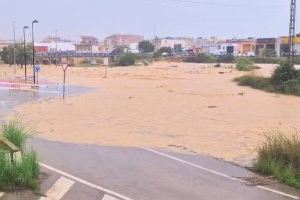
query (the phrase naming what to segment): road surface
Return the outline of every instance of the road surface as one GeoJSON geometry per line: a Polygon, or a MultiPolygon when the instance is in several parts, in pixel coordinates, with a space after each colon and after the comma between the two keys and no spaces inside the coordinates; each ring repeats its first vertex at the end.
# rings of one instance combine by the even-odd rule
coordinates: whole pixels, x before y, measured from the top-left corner
{"type": "Polygon", "coordinates": [[[106,194],[118,199],[153,200],[209,200],[214,199],[227,200],[278,200],[299,199],[299,191],[277,184],[265,185],[267,182],[258,181],[257,175],[247,170],[223,161],[200,155],[189,155],[171,152],[158,149],[114,147],[109,147],[93,145],[86,145],[72,144],[57,142],[51,142],[43,139],[35,138],[31,140],[31,144],[39,153],[43,166],[57,175],[57,179],[60,177],[65,177],[72,180],[76,183],[62,199],[91,199],[100,200],[106,194]]]}

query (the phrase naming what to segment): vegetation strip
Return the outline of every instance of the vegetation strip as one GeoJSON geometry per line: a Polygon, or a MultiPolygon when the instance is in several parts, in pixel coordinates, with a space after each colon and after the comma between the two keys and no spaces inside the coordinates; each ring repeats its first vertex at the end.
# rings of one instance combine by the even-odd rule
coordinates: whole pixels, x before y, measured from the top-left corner
{"type": "Polygon", "coordinates": [[[300,139],[298,135],[294,134],[291,136],[286,136],[286,134],[282,132],[278,132],[270,136],[266,136],[265,142],[258,148],[258,157],[255,166],[255,170],[266,175],[270,175],[279,180],[286,183],[291,186],[300,189],[300,139]]]}
{"type": "Polygon", "coordinates": [[[272,76],[270,77],[271,78],[252,75],[246,75],[235,79],[235,80],[239,85],[244,86],[249,86],[255,89],[260,89],[269,92],[287,94],[293,95],[300,96],[300,71],[291,66],[287,63],[282,63],[274,72],[272,76]]]}

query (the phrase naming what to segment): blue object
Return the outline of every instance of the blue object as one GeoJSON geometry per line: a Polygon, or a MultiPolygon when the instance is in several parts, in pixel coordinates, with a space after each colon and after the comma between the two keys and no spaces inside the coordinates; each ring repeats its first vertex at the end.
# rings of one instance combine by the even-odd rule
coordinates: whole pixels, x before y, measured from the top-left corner
{"type": "Polygon", "coordinates": [[[40,72],[41,70],[41,66],[39,65],[35,65],[35,72],[40,72]]]}

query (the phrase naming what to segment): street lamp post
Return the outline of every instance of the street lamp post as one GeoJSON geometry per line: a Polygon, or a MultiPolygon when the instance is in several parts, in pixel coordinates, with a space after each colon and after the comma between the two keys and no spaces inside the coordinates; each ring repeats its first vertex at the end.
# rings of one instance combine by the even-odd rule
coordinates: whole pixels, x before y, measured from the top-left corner
{"type": "Polygon", "coordinates": [[[60,30],[55,30],[55,43],[56,41],[55,45],[56,43],[56,49],[55,47],[56,51],[55,49],[56,53],[56,63],[55,63],[57,68],[58,64],[58,31],[60,30]]]}
{"type": "Polygon", "coordinates": [[[33,58],[32,56],[33,61],[32,59],[33,71],[33,82],[35,85],[36,81],[35,66],[35,53],[34,38],[34,24],[39,22],[37,20],[33,20],[32,23],[32,46],[33,44],[32,48],[32,52],[33,58]]]}
{"type": "Polygon", "coordinates": [[[26,67],[27,63],[26,64],[27,60],[26,56],[27,58],[26,51],[26,29],[28,29],[28,26],[24,26],[23,28],[24,42],[24,60],[25,74],[25,81],[27,81],[27,65],[26,67]]]}

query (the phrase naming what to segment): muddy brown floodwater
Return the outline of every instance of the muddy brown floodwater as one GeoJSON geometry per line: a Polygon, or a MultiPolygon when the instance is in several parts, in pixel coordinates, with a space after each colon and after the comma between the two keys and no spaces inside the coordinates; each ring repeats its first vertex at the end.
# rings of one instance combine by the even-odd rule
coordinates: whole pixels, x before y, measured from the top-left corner
{"type": "MultiPolygon", "coordinates": [[[[104,68],[70,68],[67,77],[67,82],[76,85],[97,88],[93,91],[79,96],[67,98],[64,102],[60,99],[54,99],[50,101],[38,101],[18,106],[16,112],[35,124],[39,136],[50,140],[114,146],[130,146],[137,147],[141,146],[169,148],[189,153],[196,153],[205,154],[243,165],[249,165],[255,157],[255,148],[262,142],[265,132],[273,128],[287,129],[300,128],[300,98],[298,97],[274,94],[239,86],[231,80],[246,73],[236,71],[231,65],[224,65],[220,68],[215,68],[211,65],[181,63],[159,62],[146,67],[108,68],[108,78],[104,79],[104,68]]],[[[51,67],[44,67],[40,75],[54,81],[60,81],[62,76],[61,68],[51,67]]],[[[262,69],[250,73],[269,75],[275,65],[261,65],[262,69]]]]}

